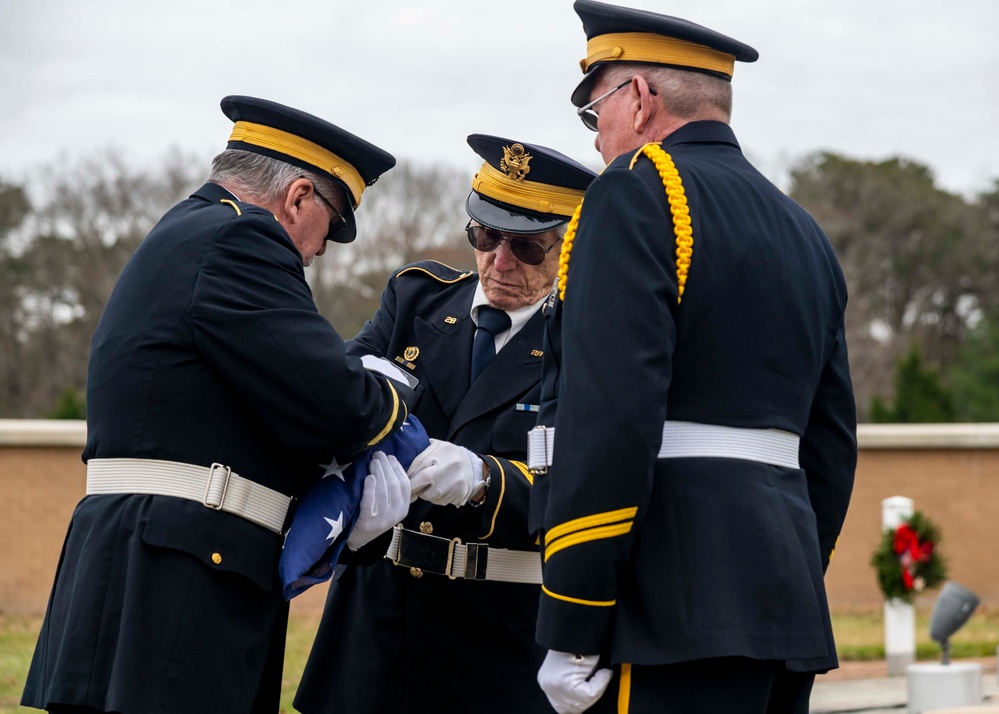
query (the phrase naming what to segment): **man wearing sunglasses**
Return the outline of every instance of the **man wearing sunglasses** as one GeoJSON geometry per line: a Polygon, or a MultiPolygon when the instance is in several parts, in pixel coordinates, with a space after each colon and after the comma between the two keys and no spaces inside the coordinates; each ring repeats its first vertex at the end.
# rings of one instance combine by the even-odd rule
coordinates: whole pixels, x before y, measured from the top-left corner
{"type": "Polygon", "coordinates": [[[683,19],[586,0],[574,3],[587,37],[584,77],[571,98],[608,166],[587,191],[577,223],[567,231],[560,279],[561,349],[551,468],[536,480],[531,514],[539,513],[544,573],[537,638],[549,651],[537,678],[557,712],[629,712],[633,714],[806,714],[814,673],[837,665],[823,578],[849,505],[857,456],[855,409],[844,333],[846,282],[829,242],[816,222],[747,162],[730,126],[733,66],[759,57],[753,47],[683,19]]]}
{"type": "MultiPolygon", "coordinates": [[[[342,463],[397,432],[408,414],[395,386],[346,354],[344,341],[317,311],[303,269],[331,241],[348,242],[356,236],[354,212],[364,188],[396,163],[390,154],[320,118],[265,100],[230,95],[222,100],[222,110],[235,123],[227,147],[214,161],[208,183],[169,211],[143,240],[120,275],[94,335],[87,384],[87,495],[75,509],[21,703],[55,712],[278,712],[288,606],[282,597],[277,567],[292,501],[336,459],[342,463]]],[[[406,489],[409,479],[387,459],[381,473],[406,489]]]]}
{"type": "Polygon", "coordinates": [[[420,379],[414,411],[430,436],[432,445],[409,467],[414,502],[407,517],[391,536],[358,551],[374,563],[348,566],[332,584],[323,618],[294,704],[304,713],[339,712],[354,714],[550,712],[550,708],[534,677],[545,653],[533,640],[540,586],[540,559],[525,522],[533,478],[525,465],[526,431],[537,422],[543,352],[543,309],[553,286],[565,227],[595,173],[547,147],[479,133],[468,137],[469,146],[484,160],[466,200],[468,240],[474,249],[477,274],[425,260],[396,270],[383,292],[379,310],[350,344],[350,353],[388,358],[420,379]]]}

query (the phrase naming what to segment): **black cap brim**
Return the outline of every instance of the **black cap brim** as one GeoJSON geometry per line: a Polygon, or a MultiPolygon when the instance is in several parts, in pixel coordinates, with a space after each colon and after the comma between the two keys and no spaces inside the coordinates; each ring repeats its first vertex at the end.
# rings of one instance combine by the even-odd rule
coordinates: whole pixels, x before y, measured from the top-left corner
{"type": "MultiPolygon", "coordinates": [[[[344,228],[331,240],[337,243],[345,244],[353,242],[356,238],[357,234],[357,230],[356,221],[353,208],[349,199],[341,203],[347,207],[339,213],[344,220],[345,224],[344,228]]],[[[345,194],[349,197],[349,192],[347,188],[343,187],[345,194]]]]}
{"type": "Polygon", "coordinates": [[[519,212],[515,213],[484,198],[472,190],[466,199],[466,212],[473,219],[482,225],[506,233],[514,233],[533,234],[542,233],[553,229],[568,222],[566,218],[527,212],[519,212]]]}

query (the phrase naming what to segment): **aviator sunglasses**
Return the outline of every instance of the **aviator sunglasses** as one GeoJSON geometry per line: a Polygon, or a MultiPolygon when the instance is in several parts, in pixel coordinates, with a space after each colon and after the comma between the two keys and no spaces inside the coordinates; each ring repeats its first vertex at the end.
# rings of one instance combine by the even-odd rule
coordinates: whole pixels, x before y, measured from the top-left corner
{"type": "MultiPolygon", "coordinates": [[[[331,240],[336,241],[336,237],[347,230],[347,223],[345,219],[329,200],[321,193],[313,181],[313,190],[316,195],[331,210],[333,217],[330,221],[328,232],[325,241],[331,240]]],[[[299,178],[304,178],[310,180],[305,176],[299,176],[299,178]]]]}
{"type": "Polygon", "coordinates": [[[479,225],[473,225],[471,219],[465,229],[470,243],[476,250],[487,252],[495,251],[502,241],[507,241],[514,256],[521,262],[528,265],[539,265],[545,260],[545,256],[562,240],[561,238],[547,248],[538,243],[528,239],[507,236],[498,231],[479,225]]]}
{"type": "MultiPolygon", "coordinates": [[[[632,80],[628,79],[590,102],[577,109],[577,113],[586,127],[594,132],[598,132],[598,114],[592,109],[595,105],[629,84],[632,80]]],[[[653,96],[657,96],[657,92],[649,85],[649,93],[653,96]]]]}

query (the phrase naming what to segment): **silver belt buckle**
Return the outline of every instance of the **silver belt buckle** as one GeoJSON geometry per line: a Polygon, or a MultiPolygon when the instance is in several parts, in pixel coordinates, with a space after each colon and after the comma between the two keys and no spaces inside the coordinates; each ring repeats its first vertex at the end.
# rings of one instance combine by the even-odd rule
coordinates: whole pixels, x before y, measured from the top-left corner
{"type": "Polygon", "coordinates": [[[222,510],[227,492],[229,480],[231,475],[231,468],[216,462],[211,465],[209,472],[202,504],[206,507],[218,511],[222,510]],[[224,470],[225,476],[222,488],[222,492],[217,504],[208,501],[212,488],[214,477],[217,470],[224,470]]]}
{"type": "Polygon", "coordinates": [[[460,538],[454,537],[449,542],[447,559],[445,571],[445,575],[450,579],[455,580],[461,576],[453,574],[454,554],[456,545],[461,545],[462,542],[460,538]]]}
{"type": "Polygon", "coordinates": [[[543,476],[548,473],[551,456],[548,452],[548,428],[544,425],[537,425],[528,431],[528,469],[533,476],[543,476]]]}

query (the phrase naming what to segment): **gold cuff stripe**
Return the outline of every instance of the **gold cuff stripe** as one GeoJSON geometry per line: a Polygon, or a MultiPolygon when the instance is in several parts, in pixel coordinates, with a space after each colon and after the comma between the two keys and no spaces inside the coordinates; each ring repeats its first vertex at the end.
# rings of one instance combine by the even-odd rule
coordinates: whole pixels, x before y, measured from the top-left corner
{"type": "Polygon", "coordinates": [[[490,537],[494,532],[496,522],[505,493],[505,472],[499,460],[495,456],[489,455],[485,455],[495,463],[500,475],[501,486],[496,508],[491,519],[489,531],[478,540],[484,540],[490,537]]]}
{"type": "Polygon", "coordinates": [[[307,163],[322,171],[328,172],[344,183],[349,189],[354,199],[353,204],[355,209],[359,204],[366,183],[354,166],[330,151],[302,137],[269,126],[243,121],[237,121],[228,141],[242,142],[281,153],[307,163]]]}
{"type": "Polygon", "coordinates": [[[631,507],[574,519],[549,529],[546,533],[547,542],[576,531],[621,521],[633,519],[637,513],[637,507],[631,507]]]}
{"type": "Polygon", "coordinates": [[[581,605],[599,607],[607,607],[616,605],[616,600],[601,601],[593,600],[589,600],[556,594],[542,584],[542,590],[545,594],[554,599],[581,605]]]}
{"type": "MultiPolygon", "coordinates": [[[[399,412],[399,408],[400,402],[399,397],[395,389],[390,380],[386,378],[385,381],[392,393],[393,401],[393,408],[391,417],[385,426],[368,444],[368,446],[373,446],[383,439],[392,429],[396,422],[399,412]]],[[[406,410],[405,404],[403,404],[404,410],[406,410]]]]}
{"type": "Polygon", "coordinates": [[[524,180],[520,181],[515,180],[491,166],[487,161],[473,179],[472,186],[473,190],[487,197],[539,213],[571,216],[586,191],[566,188],[559,186],[524,180]]]}
{"type": "Polygon", "coordinates": [[[617,61],[654,63],[696,68],[722,73],[731,78],[734,71],[735,56],[695,43],[650,33],[629,32],[631,33],[614,33],[597,36],[587,41],[587,57],[580,62],[584,75],[594,63],[617,61]]]}
{"type": "Polygon", "coordinates": [[[606,539],[627,534],[632,529],[633,521],[627,521],[622,523],[594,528],[561,537],[553,542],[546,538],[544,557],[545,562],[554,554],[566,548],[592,541],[606,539]]]}
{"type": "Polygon", "coordinates": [[[526,464],[516,461],[510,461],[523,475],[526,480],[533,486],[534,480],[533,474],[531,474],[526,464]]]}

